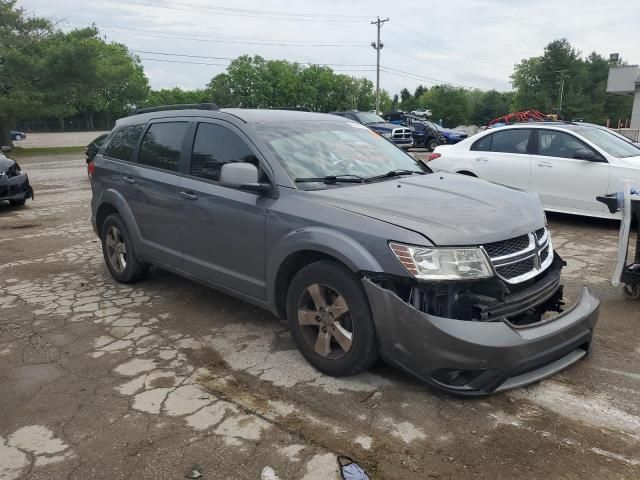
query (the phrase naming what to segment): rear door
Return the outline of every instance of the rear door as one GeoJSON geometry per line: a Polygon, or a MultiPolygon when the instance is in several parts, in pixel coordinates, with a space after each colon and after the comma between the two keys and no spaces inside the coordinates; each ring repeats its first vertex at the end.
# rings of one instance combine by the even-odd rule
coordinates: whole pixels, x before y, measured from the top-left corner
{"type": "Polygon", "coordinates": [[[183,211],[177,188],[179,165],[186,155],[188,133],[192,125],[189,121],[160,120],[150,124],[143,135],[135,167],[124,176],[124,181],[129,184],[127,200],[140,230],[144,253],[170,266],[182,268],[183,264],[181,256],[180,231],[183,211]]]}
{"type": "Polygon", "coordinates": [[[540,194],[543,204],[552,209],[589,211],[596,213],[604,212],[606,207],[596,200],[596,196],[608,191],[610,167],[602,155],[570,132],[551,129],[536,129],[534,137],[535,149],[536,154],[532,163],[532,188],[540,194]],[[576,151],[586,149],[593,151],[597,158],[603,161],[592,161],[573,158],[576,151]]]}
{"type": "Polygon", "coordinates": [[[264,164],[259,163],[257,151],[241,131],[226,121],[202,120],[197,127],[185,176],[181,179],[179,192],[184,214],[181,219],[181,234],[186,270],[206,280],[256,298],[266,299],[265,276],[266,209],[271,199],[258,194],[221,185],[219,179],[222,166],[230,162],[247,162],[256,165],[264,177],[264,164]]]}
{"type": "Polygon", "coordinates": [[[477,173],[480,178],[505,185],[523,189],[531,189],[530,180],[531,163],[532,157],[530,153],[531,145],[530,139],[531,135],[531,129],[525,128],[500,128],[493,133],[481,138],[472,145],[469,152],[471,168],[477,173]]]}

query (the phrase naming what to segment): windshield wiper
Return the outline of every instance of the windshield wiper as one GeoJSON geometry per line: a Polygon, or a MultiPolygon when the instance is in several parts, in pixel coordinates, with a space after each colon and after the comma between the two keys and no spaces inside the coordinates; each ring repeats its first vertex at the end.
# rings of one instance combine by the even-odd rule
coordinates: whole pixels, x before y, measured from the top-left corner
{"type": "Polygon", "coordinates": [[[365,178],[358,175],[348,174],[343,175],[329,175],[322,177],[313,177],[297,178],[293,181],[296,183],[306,183],[319,182],[327,184],[346,183],[365,183],[365,178]]]}
{"type": "Polygon", "coordinates": [[[366,178],[364,182],[371,182],[394,177],[405,175],[409,175],[416,174],[423,175],[427,173],[427,172],[419,170],[396,169],[383,174],[366,178]]]}

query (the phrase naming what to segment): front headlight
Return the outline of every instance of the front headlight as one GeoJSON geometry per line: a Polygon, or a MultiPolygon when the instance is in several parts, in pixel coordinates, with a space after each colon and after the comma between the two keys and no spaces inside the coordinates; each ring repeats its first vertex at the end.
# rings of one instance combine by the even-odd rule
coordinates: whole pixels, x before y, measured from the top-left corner
{"type": "Polygon", "coordinates": [[[391,139],[392,137],[392,133],[390,132],[383,132],[382,135],[384,138],[391,139]]]}
{"type": "Polygon", "coordinates": [[[474,247],[452,248],[448,247],[444,248],[411,246],[395,243],[389,243],[390,248],[402,265],[417,279],[434,281],[439,280],[469,280],[493,277],[493,272],[488,259],[482,250],[474,247]]]}

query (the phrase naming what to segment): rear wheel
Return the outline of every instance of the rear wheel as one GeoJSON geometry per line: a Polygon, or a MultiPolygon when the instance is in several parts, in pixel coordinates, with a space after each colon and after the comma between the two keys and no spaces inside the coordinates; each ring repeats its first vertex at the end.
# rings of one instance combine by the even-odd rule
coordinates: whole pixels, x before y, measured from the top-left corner
{"type": "Polygon", "coordinates": [[[437,146],[438,147],[440,144],[440,142],[436,139],[431,139],[427,141],[425,146],[428,151],[433,152],[437,146]]]}
{"type": "Polygon", "coordinates": [[[352,375],[368,369],[379,358],[371,312],[367,298],[357,278],[349,271],[338,263],[329,261],[319,261],[304,267],[294,278],[290,286],[287,299],[287,317],[294,341],[307,361],[319,370],[329,375],[336,376],[352,375]]]}
{"type": "Polygon", "coordinates": [[[125,225],[121,218],[118,214],[112,214],[106,218],[102,227],[101,235],[103,255],[107,266],[113,278],[119,282],[124,283],[134,283],[144,278],[149,270],[150,264],[138,260],[131,240],[125,225]]]}

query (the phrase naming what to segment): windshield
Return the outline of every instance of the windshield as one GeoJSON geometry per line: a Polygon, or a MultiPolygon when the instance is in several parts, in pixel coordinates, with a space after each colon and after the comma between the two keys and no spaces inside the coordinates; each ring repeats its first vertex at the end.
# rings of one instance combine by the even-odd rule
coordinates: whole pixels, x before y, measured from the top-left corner
{"type": "Polygon", "coordinates": [[[640,149],[632,144],[624,140],[619,138],[614,133],[596,128],[592,128],[586,127],[575,130],[581,135],[590,141],[610,155],[617,158],[625,158],[629,157],[640,156],[640,149]]]}
{"type": "MultiPolygon", "coordinates": [[[[367,178],[386,174],[391,171],[406,170],[421,172],[430,172],[424,165],[376,133],[361,125],[353,122],[313,121],[270,124],[257,124],[256,129],[261,138],[286,171],[292,180],[329,177],[340,177],[367,178]]],[[[349,182],[332,185],[325,184],[320,181],[297,185],[299,188],[314,189],[349,185],[349,182]]]]}
{"type": "Polygon", "coordinates": [[[358,119],[362,124],[380,123],[386,123],[386,121],[378,115],[374,113],[364,112],[359,112],[355,114],[358,119]]]}

